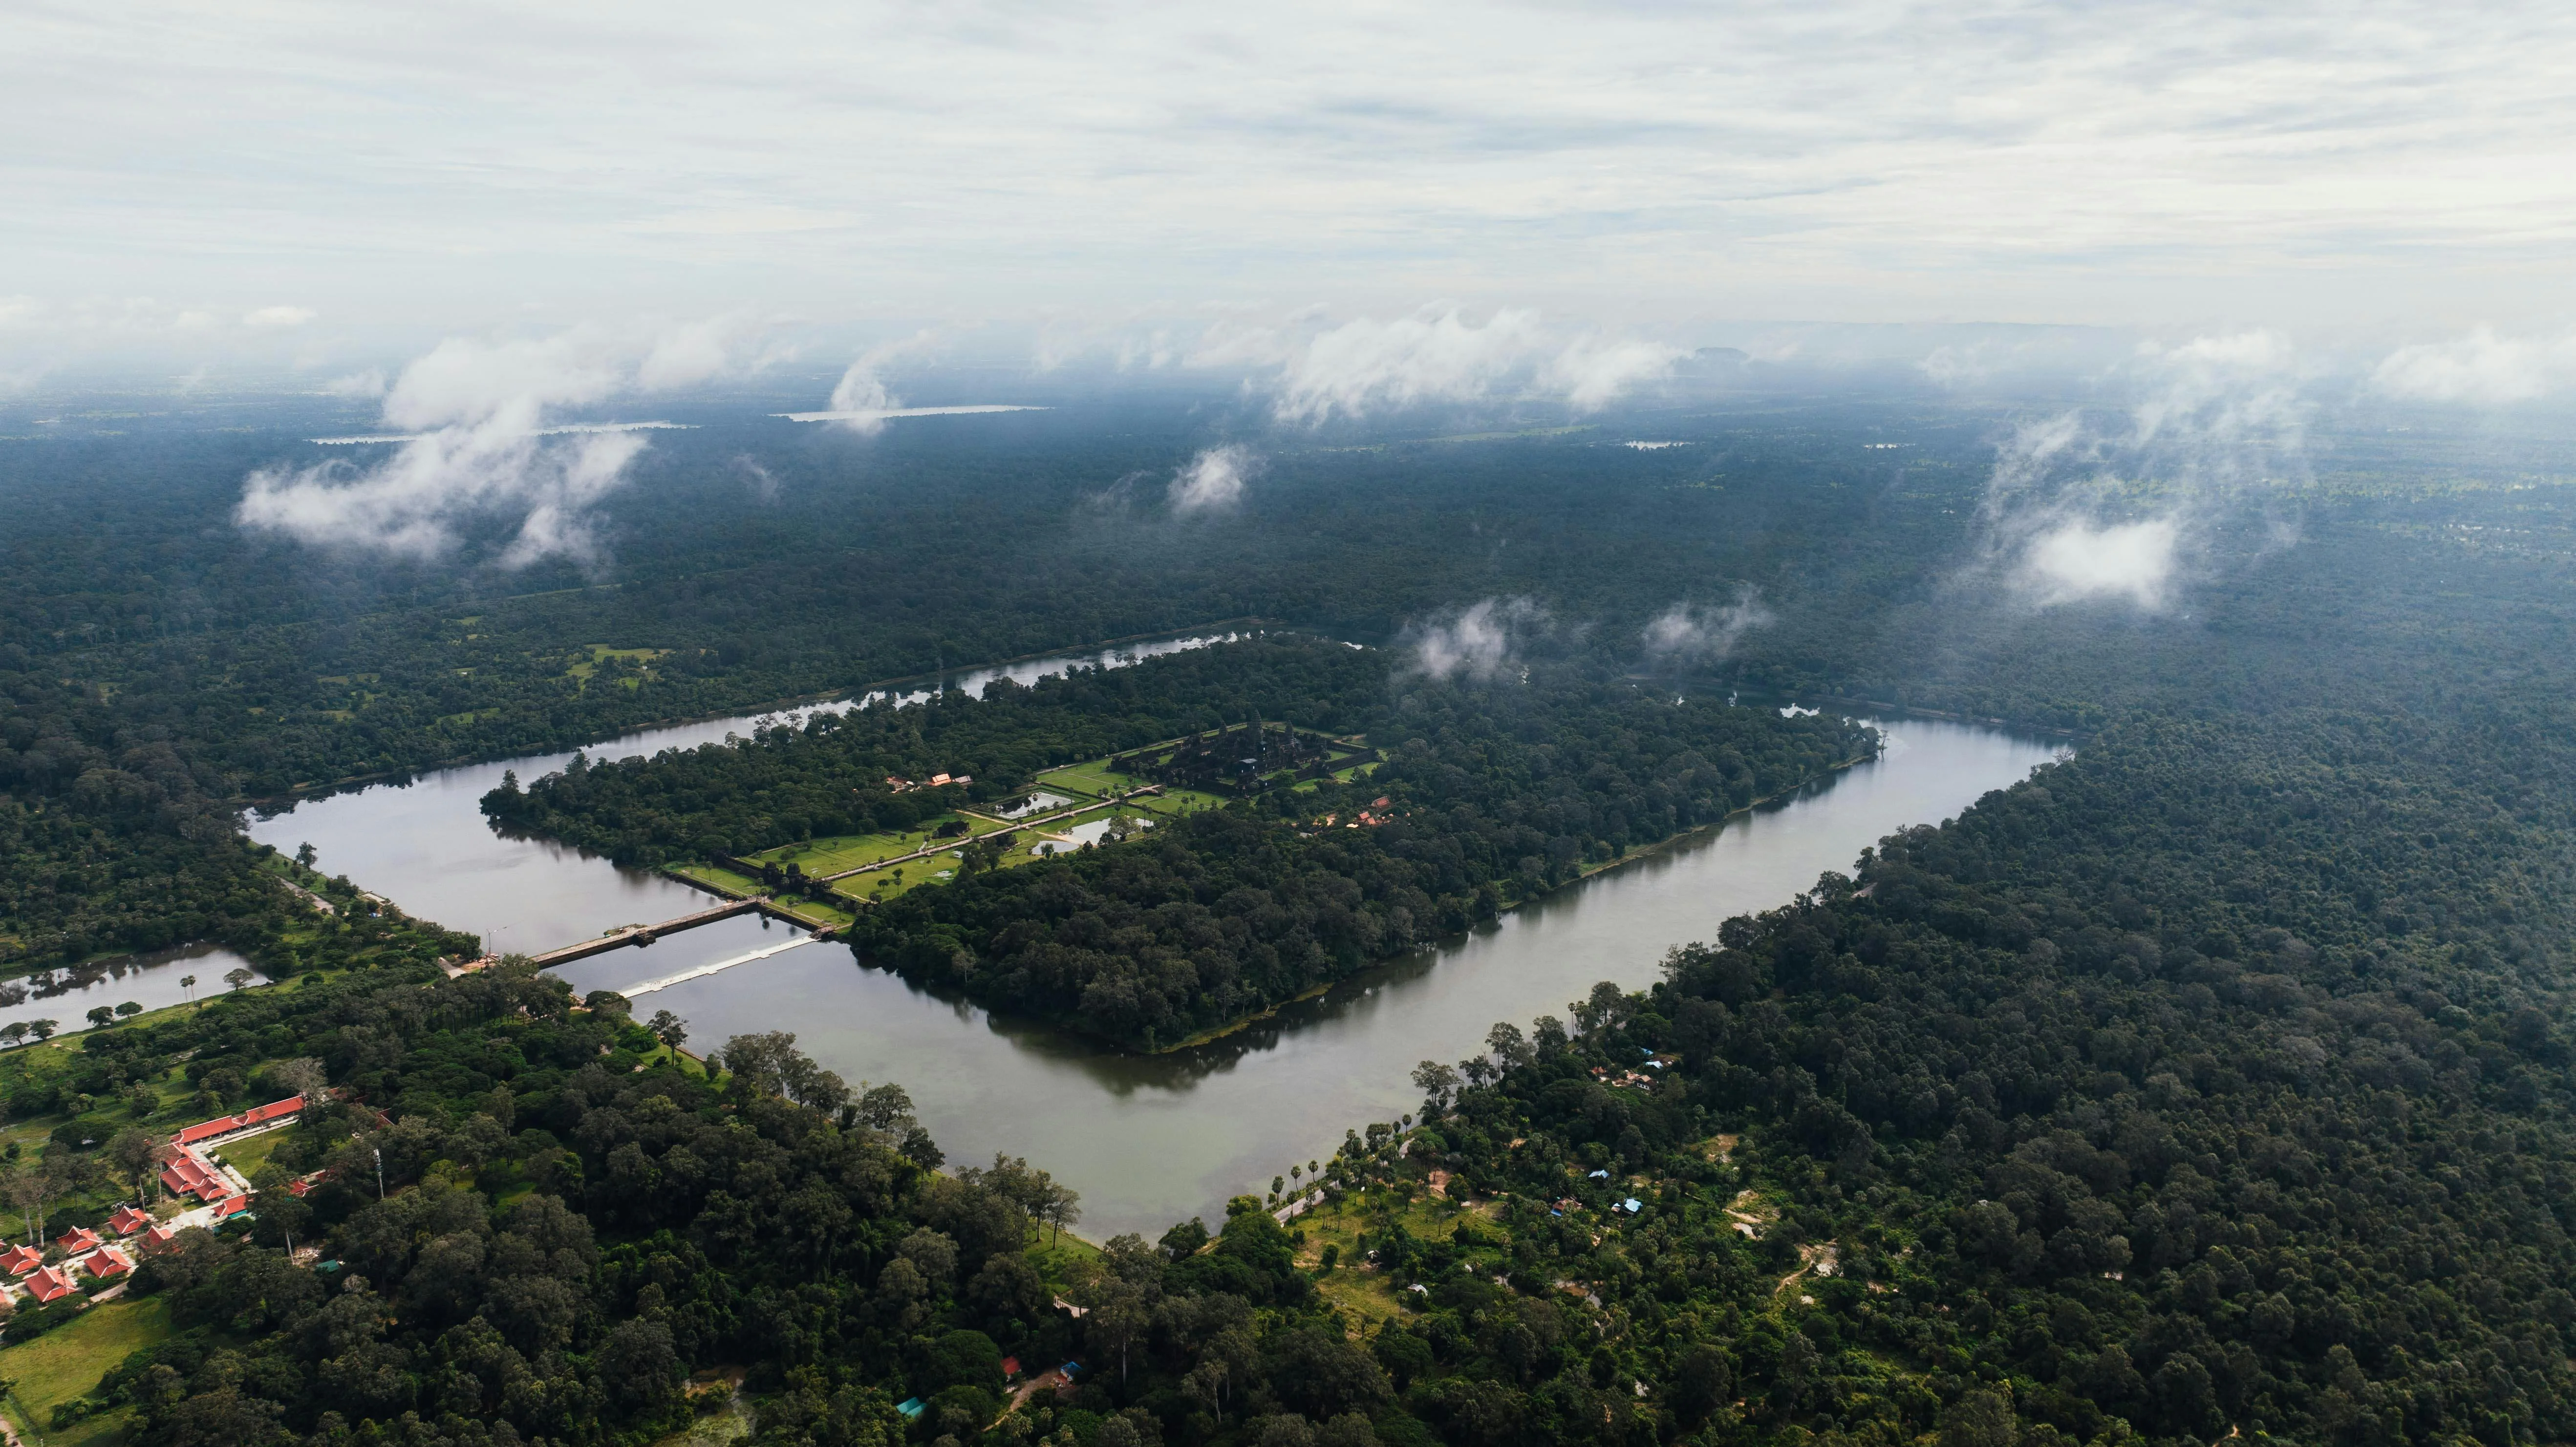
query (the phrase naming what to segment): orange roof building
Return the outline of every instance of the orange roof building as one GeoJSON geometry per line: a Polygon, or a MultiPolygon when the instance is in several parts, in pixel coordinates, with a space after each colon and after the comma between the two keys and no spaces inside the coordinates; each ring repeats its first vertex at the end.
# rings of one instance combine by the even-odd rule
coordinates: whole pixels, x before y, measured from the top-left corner
{"type": "Polygon", "coordinates": [[[296,1096],[269,1103],[239,1115],[219,1117],[183,1128],[174,1138],[174,1143],[184,1147],[293,1116],[301,1110],[302,1096],[296,1096]]]}
{"type": "Polygon", "coordinates": [[[77,1264],[86,1274],[101,1280],[109,1280],[132,1273],[134,1266],[132,1259],[120,1248],[110,1245],[101,1247],[78,1260],[77,1264]]]}
{"type": "Polygon", "coordinates": [[[79,1227],[67,1232],[57,1239],[57,1243],[67,1253],[76,1255],[94,1249],[103,1244],[103,1239],[88,1228],[79,1227]]]}
{"type": "Polygon", "coordinates": [[[247,1195],[235,1194],[217,1201],[214,1205],[214,1217],[218,1222],[251,1210],[251,1199],[247,1195]]]}
{"type": "Polygon", "coordinates": [[[10,1277],[23,1277],[45,1264],[42,1251],[30,1245],[19,1245],[0,1253],[0,1271],[5,1271],[10,1277]]]}
{"type": "Polygon", "coordinates": [[[147,1228],[135,1241],[136,1253],[143,1255],[152,1255],[171,1248],[178,1233],[177,1229],[167,1225],[157,1224],[147,1228]]]}
{"type": "Polygon", "coordinates": [[[194,1147],[183,1147],[165,1167],[161,1177],[165,1186],[175,1194],[193,1196],[202,1202],[211,1202],[236,1193],[237,1188],[212,1167],[194,1147]]]}
{"type": "Polygon", "coordinates": [[[111,1216],[108,1223],[112,1233],[117,1236],[129,1236],[151,1224],[153,1219],[149,1213],[131,1204],[119,1206],[111,1216]]]}
{"type": "Polygon", "coordinates": [[[47,1267],[35,1273],[28,1281],[29,1293],[41,1304],[49,1304],[77,1291],[77,1283],[63,1267],[47,1267]]]}

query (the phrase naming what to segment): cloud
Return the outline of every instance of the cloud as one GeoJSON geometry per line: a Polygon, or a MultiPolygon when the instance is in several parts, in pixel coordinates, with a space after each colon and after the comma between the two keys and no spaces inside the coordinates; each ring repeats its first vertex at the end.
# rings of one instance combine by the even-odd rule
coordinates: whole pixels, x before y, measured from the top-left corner
{"type": "Polygon", "coordinates": [[[2296,533],[2282,512],[2308,474],[2304,445],[2315,370],[2281,333],[2259,330],[2198,337],[2179,345],[2145,344],[2113,381],[2132,393],[2126,409],[2112,415],[2076,410],[2022,424],[1999,450],[1981,510],[1982,556],[1967,572],[1971,578],[2000,576],[2011,594],[2037,607],[2111,599],[2150,613],[2168,608],[2181,580],[2227,524],[2254,515],[2265,523],[2262,547],[2276,546],[2296,533]]]}
{"type": "Polygon", "coordinates": [[[1275,367],[1273,412],[1282,423],[1312,424],[1425,404],[1471,401],[1511,389],[1557,397],[1581,411],[1598,410],[1641,383],[1667,375],[1687,351],[1664,344],[1591,332],[1569,337],[1543,325],[1537,311],[1504,308],[1477,324],[1453,306],[1434,306],[1388,320],[1364,317],[1325,327],[1312,313],[1272,327],[1227,321],[1214,326],[1185,360],[1195,367],[1275,367]]]}
{"type": "Polygon", "coordinates": [[[779,494],[779,484],[775,476],[762,464],[746,452],[734,458],[734,468],[743,478],[747,487],[757,499],[764,503],[773,503],[779,494]]]}
{"type": "Polygon", "coordinates": [[[1648,656],[1664,662],[1721,661],[1731,655],[1743,633],[1774,621],[1774,615],[1761,604],[1757,590],[1749,585],[1741,585],[1733,602],[1720,607],[1680,602],[1648,623],[1641,635],[1648,656]]]}
{"type": "Polygon", "coordinates": [[[515,528],[499,562],[513,568],[556,556],[587,562],[599,556],[593,509],[627,481],[629,467],[649,444],[642,432],[550,424],[550,411],[599,404],[615,397],[706,381],[734,366],[726,339],[739,333],[685,327],[646,338],[582,328],[548,337],[503,340],[447,339],[405,367],[388,388],[380,373],[362,373],[325,385],[338,395],[383,395],[382,420],[410,435],[378,463],[266,468],[249,476],[235,519],[246,528],[280,533],[314,545],[431,559],[452,551],[468,525],[497,522],[515,528]]]}
{"type": "Polygon", "coordinates": [[[1282,421],[1322,422],[1337,414],[1357,414],[1379,407],[1402,407],[1430,401],[1454,401],[1479,396],[1525,360],[1537,341],[1536,314],[1527,311],[1499,310],[1480,327],[1464,320],[1454,308],[1381,322],[1363,317],[1316,336],[1286,368],[1276,410],[1282,421]]]}
{"type": "Polygon", "coordinates": [[[318,390],[324,395],[354,397],[381,398],[388,390],[387,379],[381,369],[370,368],[359,372],[331,379],[321,384],[318,390]]]}
{"type": "Polygon", "coordinates": [[[1580,338],[1547,363],[1542,377],[1551,387],[1562,390],[1569,404],[1579,411],[1597,411],[1638,385],[1670,375],[1675,363],[1690,354],[1686,349],[1640,340],[1595,336],[1580,338]]]}
{"type": "Polygon", "coordinates": [[[286,305],[273,305],[255,309],[244,314],[241,319],[244,325],[255,328],[276,329],[299,327],[314,320],[318,314],[311,308],[286,305]]]}
{"type": "Polygon", "coordinates": [[[457,544],[459,525],[479,517],[517,515],[519,528],[501,557],[504,566],[517,567],[555,556],[591,559],[597,550],[586,510],[623,483],[626,467],[647,445],[636,433],[589,434],[563,440],[539,439],[505,418],[478,425],[442,428],[403,444],[384,462],[363,470],[337,461],[299,470],[269,469],[251,475],[236,516],[243,527],[282,533],[312,545],[363,549],[423,559],[444,555],[457,544]]]}
{"type": "Polygon", "coordinates": [[[879,344],[865,351],[847,369],[831,394],[830,411],[855,414],[838,420],[853,431],[871,434],[883,429],[886,414],[902,407],[902,402],[888,388],[881,374],[890,363],[905,355],[924,351],[933,344],[934,335],[925,329],[909,337],[879,344]]]}
{"type": "Polygon", "coordinates": [[[1191,462],[1176,472],[1167,489],[1172,509],[1176,515],[1229,511],[1241,505],[1248,475],[1259,462],[1244,446],[1227,445],[1201,451],[1191,462]]]}
{"type": "Polygon", "coordinates": [[[1413,669],[1439,682],[1458,676],[1479,682],[1518,672],[1522,640],[1547,625],[1550,617],[1541,605],[1527,598],[1486,599],[1456,612],[1411,627],[1403,641],[1413,656],[1413,669]]]}
{"type": "Polygon", "coordinates": [[[2492,407],[2538,399],[2576,384],[2576,334],[2550,338],[2505,337],[2484,326],[2464,336],[2444,342],[2404,347],[2384,358],[2371,374],[2370,389],[2382,395],[2404,400],[2458,403],[2492,407]]]}
{"type": "Polygon", "coordinates": [[[2070,521],[2033,537],[2023,557],[2023,576],[2040,603],[2049,604],[2100,598],[2121,598],[2148,612],[2162,610],[2175,574],[2179,525],[2171,518],[2097,527],[2081,521],[2070,521]]]}
{"type": "Polygon", "coordinates": [[[671,391],[697,386],[723,376],[761,372],[790,355],[793,349],[767,342],[771,324],[746,313],[733,312],[674,327],[656,337],[636,369],[636,384],[646,391],[671,391]]]}

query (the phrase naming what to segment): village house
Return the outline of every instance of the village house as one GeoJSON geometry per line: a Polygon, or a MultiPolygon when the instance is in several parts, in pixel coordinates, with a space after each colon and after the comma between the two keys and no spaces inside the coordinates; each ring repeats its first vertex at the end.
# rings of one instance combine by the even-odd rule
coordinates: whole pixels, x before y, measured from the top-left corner
{"type": "Polygon", "coordinates": [[[103,1239],[88,1228],[74,1228],[57,1239],[57,1243],[67,1255],[76,1255],[95,1249],[103,1244],[103,1239]]]}
{"type": "Polygon", "coordinates": [[[109,1220],[109,1226],[112,1234],[119,1237],[130,1236],[152,1224],[152,1218],[149,1213],[130,1203],[118,1207],[109,1220]]]}
{"type": "Polygon", "coordinates": [[[18,1245],[0,1253],[0,1271],[5,1271],[11,1278],[23,1277],[44,1265],[44,1252],[31,1245],[18,1245]]]}
{"type": "Polygon", "coordinates": [[[76,1264],[88,1275],[101,1280],[111,1280],[131,1273],[135,1264],[123,1250],[113,1245],[106,1245],[80,1258],[76,1264]]]}

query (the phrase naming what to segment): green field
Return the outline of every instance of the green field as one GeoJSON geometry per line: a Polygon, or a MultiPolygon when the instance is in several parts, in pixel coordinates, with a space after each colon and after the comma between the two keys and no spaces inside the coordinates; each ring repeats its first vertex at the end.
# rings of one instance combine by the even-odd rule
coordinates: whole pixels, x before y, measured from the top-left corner
{"type": "Polygon", "coordinates": [[[231,1166],[247,1177],[256,1171],[288,1137],[294,1127],[290,1126],[219,1147],[216,1152],[223,1163],[231,1166]]]}
{"type": "Polygon", "coordinates": [[[1035,785],[1095,798],[1102,798],[1138,787],[1141,781],[1108,769],[1106,758],[1046,770],[1036,776],[1035,785]]]}
{"type": "Polygon", "coordinates": [[[997,832],[1007,827],[979,817],[963,816],[952,812],[936,816],[914,829],[901,834],[874,833],[852,836],[837,836],[785,845],[746,857],[752,863],[799,864],[806,875],[831,875],[901,857],[935,841],[928,836],[940,826],[961,821],[967,825],[969,838],[997,832]]]}
{"type": "Polygon", "coordinates": [[[93,1308],[77,1320],[24,1344],[0,1349],[0,1377],[15,1382],[9,1414],[25,1441],[37,1440],[26,1429],[38,1428],[46,1447],[120,1447],[133,1414],[130,1407],[79,1422],[57,1432],[49,1429],[52,1412],[59,1404],[90,1393],[105,1372],[133,1351],[167,1338],[171,1332],[167,1304],[157,1298],[113,1301],[93,1308]]]}
{"type": "Polygon", "coordinates": [[[758,880],[711,864],[691,863],[669,866],[670,873],[710,885],[722,892],[739,897],[761,893],[765,886],[758,880]]]}

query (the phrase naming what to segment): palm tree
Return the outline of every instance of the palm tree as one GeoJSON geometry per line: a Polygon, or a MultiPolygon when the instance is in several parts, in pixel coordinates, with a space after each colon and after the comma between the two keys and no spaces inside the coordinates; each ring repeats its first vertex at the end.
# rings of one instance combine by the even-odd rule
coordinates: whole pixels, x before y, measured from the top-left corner
{"type": "Polygon", "coordinates": [[[193,989],[197,982],[197,978],[193,975],[184,975],[179,982],[182,986],[188,1000],[193,1001],[193,989]]]}

